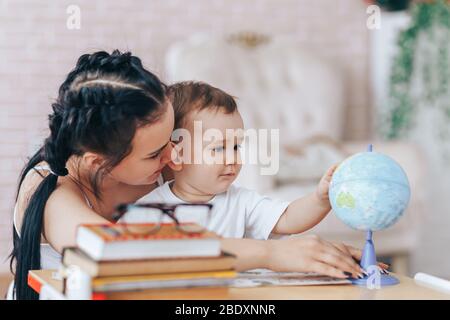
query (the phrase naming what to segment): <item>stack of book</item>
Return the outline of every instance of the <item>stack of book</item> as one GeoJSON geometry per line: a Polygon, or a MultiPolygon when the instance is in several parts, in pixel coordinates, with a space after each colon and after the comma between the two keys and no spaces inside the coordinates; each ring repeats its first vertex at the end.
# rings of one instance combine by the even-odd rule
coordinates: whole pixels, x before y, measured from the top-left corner
{"type": "Polygon", "coordinates": [[[96,224],[94,225],[83,225],[78,228],[76,239],[77,247],[64,248],[62,261],[64,266],[76,265],[91,277],[92,291],[98,298],[103,293],[169,288],[225,286],[229,285],[235,277],[236,273],[233,268],[235,261],[235,256],[220,250],[220,237],[209,231],[198,234],[188,234],[178,231],[172,224],[163,224],[158,232],[150,235],[142,235],[130,234],[121,224],[96,224]]]}

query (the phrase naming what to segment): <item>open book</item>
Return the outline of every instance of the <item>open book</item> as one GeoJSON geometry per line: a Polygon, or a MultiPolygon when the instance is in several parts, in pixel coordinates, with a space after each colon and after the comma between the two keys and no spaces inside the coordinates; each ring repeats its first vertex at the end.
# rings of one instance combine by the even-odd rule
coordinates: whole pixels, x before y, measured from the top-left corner
{"type": "Polygon", "coordinates": [[[314,273],[290,272],[276,272],[266,269],[255,269],[239,273],[237,278],[233,281],[232,287],[253,287],[270,285],[268,286],[278,286],[323,285],[350,284],[352,281],[345,279],[335,278],[314,273]]]}

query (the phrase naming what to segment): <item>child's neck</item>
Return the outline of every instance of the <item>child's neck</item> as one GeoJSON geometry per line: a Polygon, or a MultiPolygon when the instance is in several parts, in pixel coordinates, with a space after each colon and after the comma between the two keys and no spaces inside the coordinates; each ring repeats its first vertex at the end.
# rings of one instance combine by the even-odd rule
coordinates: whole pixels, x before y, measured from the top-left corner
{"type": "Polygon", "coordinates": [[[191,203],[206,203],[216,196],[213,194],[207,194],[186,183],[180,182],[176,180],[170,183],[169,186],[171,190],[174,194],[176,196],[180,199],[186,202],[191,203]]]}

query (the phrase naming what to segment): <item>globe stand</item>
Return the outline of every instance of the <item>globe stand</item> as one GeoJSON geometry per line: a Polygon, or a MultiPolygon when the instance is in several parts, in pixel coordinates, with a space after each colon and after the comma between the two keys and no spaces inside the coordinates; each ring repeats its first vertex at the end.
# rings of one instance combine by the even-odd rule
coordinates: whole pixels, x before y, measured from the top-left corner
{"type": "Polygon", "coordinates": [[[368,275],[361,279],[353,279],[351,284],[373,288],[377,288],[383,286],[387,286],[399,284],[399,280],[391,275],[381,274],[380,268],[377,264],[375,249],[372,238],[372,231],[368,229],[366,236],[366,242],[364,247],[360,265],[367,273],[368,275]]]}
{"type": "MultiPolygon", "coordinates": [[[[372,231],[368,229],[366,236],[366,242],[364,247],[362,256],[360,264],[361,268],[366,271],[368,275],[361,279],[353,279],[352,283],[356,285],[369,287],[373,288],[377,288],[380,286],[387,286],[399,284],[399,280],[391,275],[381,274],[380,269],[377,264],[375,249],[372,238],[372,231]]],[[[372,152],[373,147],[372,144],[369,144],[367,152],[372,152]]]]}

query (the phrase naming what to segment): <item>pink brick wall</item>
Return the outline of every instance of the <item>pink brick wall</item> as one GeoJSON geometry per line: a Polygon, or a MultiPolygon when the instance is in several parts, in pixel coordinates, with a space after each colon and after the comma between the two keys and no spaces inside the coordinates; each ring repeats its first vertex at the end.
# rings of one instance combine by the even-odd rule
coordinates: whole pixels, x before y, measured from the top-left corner
{"type": "Polygon", "coordinates": [[[11,247],[10,242],[13,199],[18,173],[25,159],[42,140],[46,133],[46,117],[59,85],[80,54],[100,49],[128,49],[142,58],[146,66],[163,76],[165,50],[172,42],[189,36],[197,32],[229,33],[239,31],[256,31],[272,35],[283,34],[293,35],[307,46],[321,49],[325,55],[334,58],[345,71],[345,80],[348,86],[348,111],[356,120],[348,128],[347,136],[362,137],[367,136],[368,104],[367,75],[368,51],[365,7],[362,0],[260,0],[256,1],[228,0],[184,0],[82,1],[36,1],[0,0],[0,272],[5,271],[7,265],[4,261],[11,247]],[[71,4],[77,4],[81,10],[81,30],[68,30],[66,26],[66,7],[71,4]]]}

